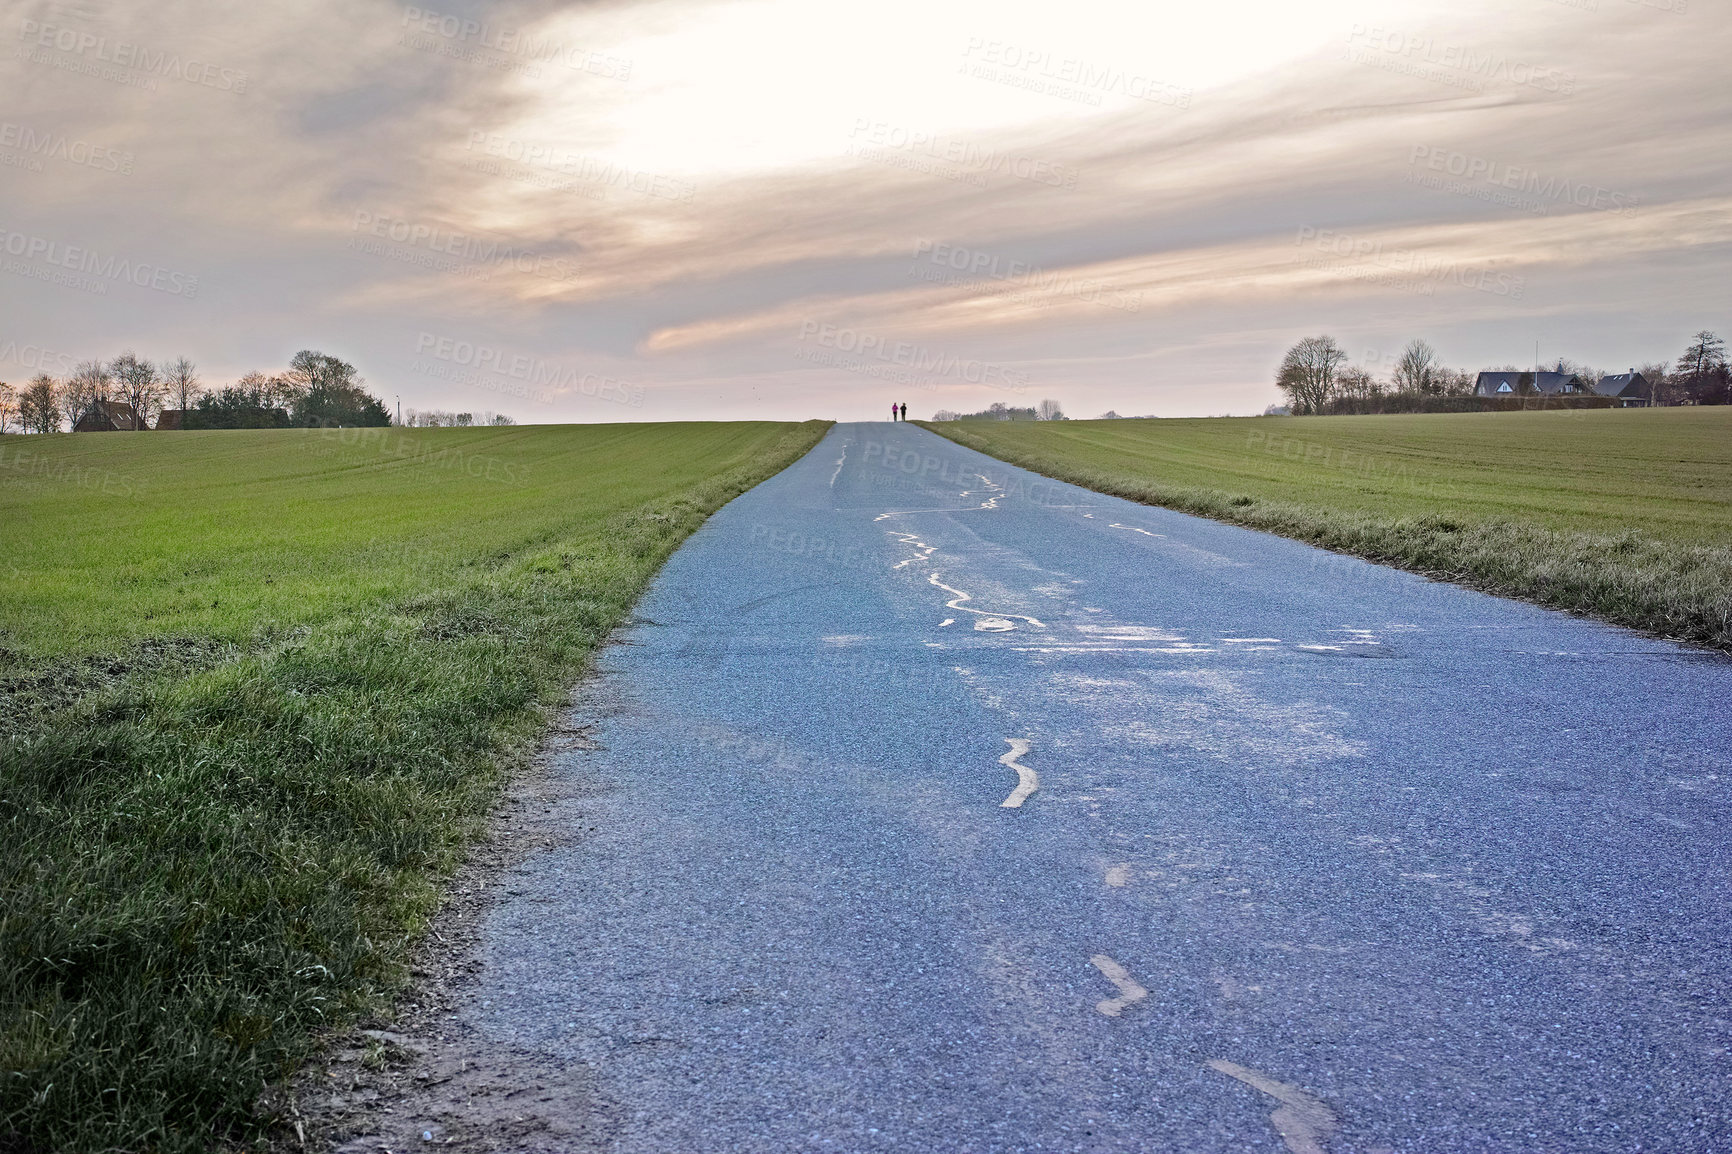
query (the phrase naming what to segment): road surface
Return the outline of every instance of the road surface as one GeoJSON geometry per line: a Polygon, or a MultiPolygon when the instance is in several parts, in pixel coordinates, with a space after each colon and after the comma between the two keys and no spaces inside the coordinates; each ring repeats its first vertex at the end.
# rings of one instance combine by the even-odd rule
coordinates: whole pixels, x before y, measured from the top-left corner
{"type": "Polygon", "coordinates": [[[671,559],[605,668],[602,692],[576,712],[602,748],[561,760],[585,785],[567,820],[584,836],[532,858],[484,930],[484,980],[463,1014],[485,1037],[587,1070],[599,1148],[626,1152],[1011,1151],[1698,1151],[1730,1148],[1727,838],[1732,661],[1318,551],[1298,543],[1090,493],[1011,468],[908,425],[840,425],[807,459],[722,510],[671,559]]]}

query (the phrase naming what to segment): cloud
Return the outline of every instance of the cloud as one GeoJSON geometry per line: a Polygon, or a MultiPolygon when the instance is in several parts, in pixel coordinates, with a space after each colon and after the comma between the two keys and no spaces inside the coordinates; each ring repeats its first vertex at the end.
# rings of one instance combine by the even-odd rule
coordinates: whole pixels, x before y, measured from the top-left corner
{"type": "Polygon", "coordinates": [[[578,390],[528,403],[519,418],[569,420],[721,415],[875,415],[890,392],[915,385],[948,408],[1001,399],[1005,378],[1049,389],[1074,411],[1252,412],[1272,397],[1270,370],[1285,342],[1317,330],[1372,348],[1423,334],[1464,367],[1521,358],[1537,336],[1553,354],[1618,364],[1667,356],[1694,329],[1727,325],[1699,286],[1724,280],[1728,249],[1727,95],[1705,9],[1628,1],[1383,5],[1372,24],[1352,5],[1161,5],[973,5],[736,3],[218,6],[184,0],[146,9],[92,3],[25,6],[3,30],[15,58],[0,86],[0,176],[12,262],[0,277],[11,340],[101,356],[119,348],[196,357],[216,376],[272,365],[309,344],[350,357],[380,389],[421,405],[504,407],[490,377],[435,376],[417,349],[428,332],[635,382],[645,403],[629,415],[578,390]],[[814,324],[1006,371],[913,377],[810,353],[814,324]],[[93,280],[64,263],[71,248],[127,263],[127,278],[93,280]]]}

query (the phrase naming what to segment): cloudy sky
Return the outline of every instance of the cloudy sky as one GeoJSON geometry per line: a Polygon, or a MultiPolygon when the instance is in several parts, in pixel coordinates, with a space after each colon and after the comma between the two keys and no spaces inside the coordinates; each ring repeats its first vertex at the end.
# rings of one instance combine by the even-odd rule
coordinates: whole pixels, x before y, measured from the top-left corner
{"type": "Polygon", "coordinates": [[[1732,330],[1732,9],[1726,0],[1212,0],[1207,4],[1146,0],[670,0],[586,4],[264,0],[251,4],[63,0],[0,4],[0,380],[120,351],[193,358],[216,385],[313,347],[351,360],[388,404],[508,413],[525,422],[741,417],[876,419],[894,399],[918,413],[1056,398],[1070,415],[1254,413],[1276,399],[1272,371],[1286,345],[1326,331],[1377,372],[1415,335],[1464,368],[1569,358],[1613,370],[1675,356],[1696,329],[1732,330]]]}

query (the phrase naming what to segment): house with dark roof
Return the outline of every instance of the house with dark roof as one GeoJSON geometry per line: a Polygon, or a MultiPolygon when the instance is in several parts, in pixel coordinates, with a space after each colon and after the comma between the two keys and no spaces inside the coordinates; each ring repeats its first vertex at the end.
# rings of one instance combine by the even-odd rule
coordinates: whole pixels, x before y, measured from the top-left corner
{"type": "Polygon", "coordinates": [[[1497,370],[1479,372],[1473,395],[1485,397],[1514,397],[1524,395],[1520,380],[1524,375],[1531,378],[1531,391],[1527,395],[1553,396],[1586,394],[1588,387],[1577,374],[1553,371],[1532,372],[1525,370],[1497,370]]]}
{"type": "Polygon", "coordinates": [[[164,409],[159,412],[154,428],[156,430],[179,430],[183,428],[184,410],[176,409],[164,409]]]}
{"type": "Polygon", "coordinates": [[[138,431],[146,428],[131,405],[127,403],[102,401],[97,403],[78,419],[73,428],[74,432],[117,431],[138,431]]]}
{"type": "Polygon", "coordinates": [[[1594,385],[1594,391],[1599,395],[1613,398],[1619,407],[1646,407],[1653,404],[1653,387],[1644,375],[1632,369],[1629,373],[1604,376],[1594,385]]]}

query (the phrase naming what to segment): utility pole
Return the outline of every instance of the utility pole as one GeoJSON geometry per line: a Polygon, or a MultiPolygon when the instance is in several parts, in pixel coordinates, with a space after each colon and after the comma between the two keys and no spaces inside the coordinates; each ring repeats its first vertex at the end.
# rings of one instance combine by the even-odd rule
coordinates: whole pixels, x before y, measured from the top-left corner
{"type": "Polygon", "coordinates": [[[396,422],[398,427],[402,427],[402,411],[400,395],[396,396],[396,422]]]}

